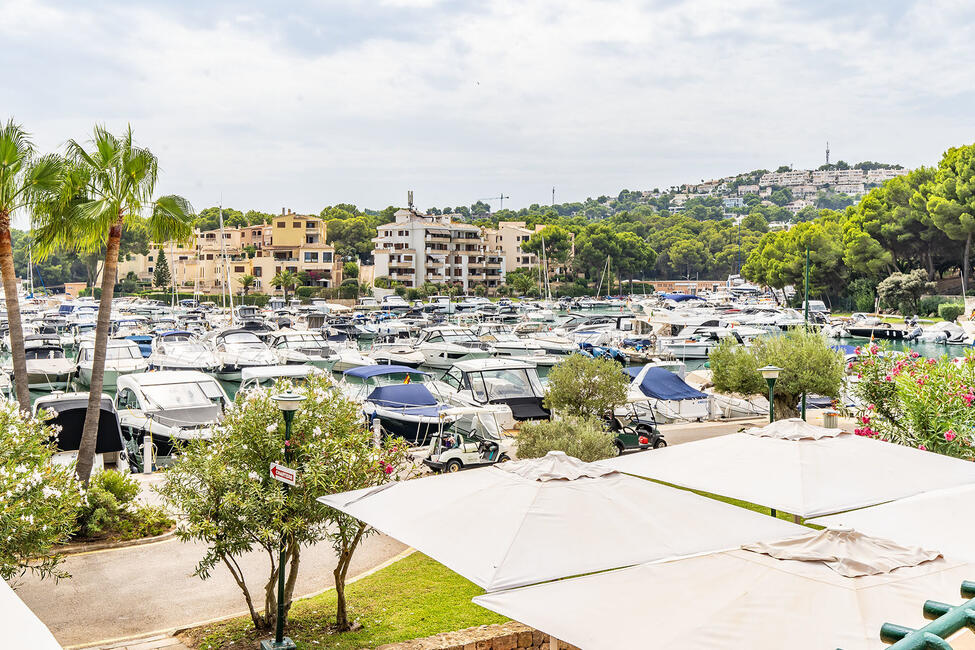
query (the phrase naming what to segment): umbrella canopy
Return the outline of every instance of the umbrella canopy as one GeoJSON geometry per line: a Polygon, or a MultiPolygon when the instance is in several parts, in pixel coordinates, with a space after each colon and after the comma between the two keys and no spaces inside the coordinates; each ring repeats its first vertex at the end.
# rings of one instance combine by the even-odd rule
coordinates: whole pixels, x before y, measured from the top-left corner
{"type": "Polygon", "coordinates": [[[503,589],[653,560],[729,548],[765,539],[802,534],[808,529],[687,492],[595,466],[555,451],[544,457],[401,482],[320,498],[321,502],[357,518],[424,553],[488,591],[503,589]]]}
{"type": "Polygon", "coordinates": [[[10,648],[19,647],[35,650],[61,650],[62,646],[58,643],[47,627],[34,614],[5,581],[0,580],[0,625],[3,629],[4,645],[10,648]]]}
{"type": "Polygon", "coordinates": [[[619,570],[476,597],[473,602],[587,650],[630,648],[681,648],[685,650],[733,648],[760,650],[841,648],[845,650],[874,650],[884,647],[879,640],[879,629],[885,621],[913,627],[923,626],[922,603],[929,598],[957,604],[961,582],[973,574],[975,565],[942,557],[938,554],[844,531],[823,531],[783,544],[771,544],[757,552],[742,549],[632,567],[619,570]],[[867,565],[883,570],[879,574],[848,578],[834,563],[835,557],[855,566],[867,565]]]}
{"type": "Polygon", "coordinates": [[[844,525],[851,526],[868,534],[892,538],[905,542],[939,549],[948,555],[975,561],[975,519],[968,515],[975,500],[975,484],[932,491],[877,506],[814,519],[810,522],[826,526],[844,525]]]}
{"type": "Polygon", "coordinates": [[[807,518],[881,503],[935,489],[975,483],[975,463],[915,449],[787,420],[762,428],[602,461],[603,466],[689,488],[738,499],[785,511],[807,518]]]}

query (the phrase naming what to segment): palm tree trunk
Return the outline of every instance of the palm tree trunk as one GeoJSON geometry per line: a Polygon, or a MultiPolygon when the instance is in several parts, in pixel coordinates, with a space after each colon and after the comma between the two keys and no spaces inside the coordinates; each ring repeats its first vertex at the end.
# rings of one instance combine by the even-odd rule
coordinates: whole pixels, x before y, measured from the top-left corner
{"type": "Polygon", "coordinates": [[[78,477],[82,484],[87,485],[93,467],[100,413],[100,407],[112,304],[118,261],[122,224],[121,216],[109,231],[106,255],[102,276],[100,301],[95,333],[94,353],[87,411],[80,445],[76,471],[78,477]]]}
{"type": "Polygon", "coordinates": [[[17,289],[16,275],[14,267],[11,237],[9,228],[10,214],[0,213],[0,274],[2,278],[7,310],[11,350],[14,374],[13,378],[17,400],[22,411],[30,412],[30,400],[24,348],[24,338],[17,289]]]}

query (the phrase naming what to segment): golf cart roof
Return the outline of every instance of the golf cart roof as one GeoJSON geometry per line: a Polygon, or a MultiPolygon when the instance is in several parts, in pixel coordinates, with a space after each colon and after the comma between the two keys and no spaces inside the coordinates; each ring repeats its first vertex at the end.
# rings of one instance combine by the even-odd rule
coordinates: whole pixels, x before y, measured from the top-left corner
{"type": "Polygon", "coordinates": [[[300,365],[282,365],[251,367],[241,368],[241,383],[253,379],[294,378],[304,378],[314,375],[323,373],[322,369],[306,364],[300,365]]]}

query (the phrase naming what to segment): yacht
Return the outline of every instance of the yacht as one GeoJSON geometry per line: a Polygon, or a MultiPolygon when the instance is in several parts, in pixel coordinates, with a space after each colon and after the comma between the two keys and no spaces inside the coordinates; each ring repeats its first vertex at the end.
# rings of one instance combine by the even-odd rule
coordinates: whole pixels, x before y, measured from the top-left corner
{"type": "MultiPolygon", "coordinates": [[[[89,398],[89,392],[55,392],[37,398],[33,405],[33,413],[42,419],[49,425],[54,436],[53,442],[56,450],[52,458],[53,463],[66,465],[73,464],[77,461],[84,424],[86,418],[89,398]]],[[[93,470],[102,470],[109,466],[124,470],[130,469],[126,446],[123,440],[119,417],[110,396],[106,394],[101,395],[99,422],[95,446],[95,454],[93,470]]]]}
{"type": "MultiPolygon", "coordinates": [[[[67,358],[57,335],[33,335],[25,337],[24,344],[29,389],[46,391],[63,390],[67,389],[69,382],[77,371],[77,364],[74,360],[67,358]]],[[[7,363],[8,366],[12,372],[12,363],[7,363]]]]}
{"type": "Polygon", "coordinates": [[[449,368],[458,361],[464,360],[490,357],[494,352],[490,345],[479,340],[469,329],[453,326],[435,326],[424,329],[416,341],[416,348],[423,354],[425,365],[436,368],[449,368]]]}
{"type": "Polygon", "coordinates": [[[153,465],[158,466],[168,465],[179,444],[196,439],[209,439],[213,426],[220,421],[226,408],[231,404],[230,400],[217,380],[206,374],[194,371],[160,371],[123,376],[119,379],[115,401],[122,427],[123,437],[141,448],[144,436],[151,436],[154,454],[153,465]]]}
{"type": "Polygon", "coordinates": [[[506,429],[515,428],[516,422],[526,420],[547,419],[550,413],[543,405],[544,391],[534,364],[513,359],[481,358],[458,361],[443,375],[436,385],[439,392],[455,405],[486,407],[496,411],[499,423],[506,429]]]}
{"type": "Polygon", "coordinates": [[[209,373],[215,372],[221,365],[220,361],[211,346],[207,343],[197,339],[193,333],[187,330],[172,330],[159,333],[152,341],[151,352],[149,359],[150,368],[154,370],[193,370],[209,373]]]}
{"type": "Polygon", "coordinates": [[[413,367],[417,367],[425,362],[425,357],[408,339],[404,340],[393,337],[384,337],[375,341],[369,352],[369,356],[379,364],[388,364],[413,367]]]}
{"type": "Polygon", "coordinates": [[[514,333],[511,327],[503,323],[489,322],[483,322],[473,328],[474,333],[480,340],[489,344],[497,355],[532,362],[537,366],[550,367],[556,364],[561,358],[547,353],[539,341],[529,338],[521,338],[514,333]]]}
{"type": "Polygon", "coordinates": [[[340,358],[339,353],[334,349],[320,332],[291,330],[281,330],[271,336],[270,346],[273,351],[277,353],[281,364],[308,364],[324,369],[331,369],[340,358]]]}
{"type": "Polygon", "coordinates": [[[232,328],[213,333],[213,348],[219,363],[216,373],[217,377],[226,381],[241,381],[241,368],[277,365],[278,357],[253,331],[237,328],[232,328]]]}
{"type": "Polygon", "coordinates": [[[311,376],[320,375],[324,373],[323,369],[310,365],[278,365],[270,366],[243,368],[241,372],[241,384],[234,398],[237,399],[249,390],[256,388],[272,386],[277,380],[284,380],[294,383],[303,383],[311,376]]]}
{"type": "MultiPolygon", "coordinates": [[[[145,372],[148,368],[148,362],[143,356],[137,344],[129,340],[110,339],[107,344],[103,383],[103,389],[114,391],[118,377],[128,374],[145,372]]],[[[94,356],[94,340],[83,340],[79,346],[77,355],[78,371],[78,382],[84,386],[90,386],[94,356]]]]}

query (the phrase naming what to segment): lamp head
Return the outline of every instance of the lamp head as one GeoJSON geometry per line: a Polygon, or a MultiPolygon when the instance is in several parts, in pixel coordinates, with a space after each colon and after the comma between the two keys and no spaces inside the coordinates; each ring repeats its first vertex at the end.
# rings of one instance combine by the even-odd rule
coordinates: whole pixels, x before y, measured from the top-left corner
{"type": "Polygon", "coordinates": [[[296,411],[306,399],[304,395],[289,389],[288,391],[274,395],[273,399],[280,411],[285,412],[296,411]]]}
{"type": "Polygon", "coordinates": [[[783,369],[773,365],[770,365],[759,368],[759,371],[766,380],[774,380],[778,378],[783,369]]]}

